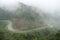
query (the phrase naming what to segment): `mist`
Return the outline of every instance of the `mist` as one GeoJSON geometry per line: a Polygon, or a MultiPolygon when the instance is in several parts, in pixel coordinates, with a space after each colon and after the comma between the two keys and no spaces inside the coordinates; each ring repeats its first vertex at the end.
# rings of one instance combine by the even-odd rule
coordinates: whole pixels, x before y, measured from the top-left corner
{"type": "Polygon", "coordinates": [[[17,9],[19,7],[18,2],[20,2],[30,6],[33,6],[43,11],[43,14],[45,14],[49,17],[45,20],[46,23],[50,23],[56,26],[60,26],[60,0],[0,0],[0,8],[3,8],[5,10],[13,11],[17,9]],[[48,16],[48,14],[49,14],[49,15],[48,16]]]}
{"type": "Polygon", "coordinates": [[[22,0],[18,0],[21,1],[21,2],[26,4],[29,5],[34,6],[43,10],[46,12],[54,13],[55,11],[59,11],[60,9],[60,0],[24,0],[26,1],[22,0]]]}
{"type": "Polygon", "coordinates": [[[5,10],[11,11],[15,11],[18,7],[19,6],[17,1],[15,0],[0,0],[0,8],[4,9],[5,10]]]}
{"type": "Polygon", "coordinates": [[[59,12],[60,8],[60,0],[0,0],[0,7],[5,7],[5,8],[10,10],[14,10],[19,6],[18,3],[19,2],[21,2],[27,5],[34,6],[44,11],[45,12],[53,13],[58,12],[59,12]]]}

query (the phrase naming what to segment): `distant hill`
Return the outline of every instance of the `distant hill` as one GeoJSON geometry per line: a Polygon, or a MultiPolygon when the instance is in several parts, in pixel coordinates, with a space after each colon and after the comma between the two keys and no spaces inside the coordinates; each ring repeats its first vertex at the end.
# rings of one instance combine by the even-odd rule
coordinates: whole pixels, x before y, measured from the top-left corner
{"type": "Polygon", "coordinates": [[[31,6],[26,5],[22,3],[19,3],[19,7],[15,10],[13,11],[5,10],[4,8],[0,8],[0,20],[5,20],[10,19],[17,16],[17,15],[21,16],[18,14],[26,13],[33,14],[31,13],[36,13],[36,8],[31,6]]]}
{"type": "Polygon", "coordinates": [[[6,20],[10,19],[10,17],[11,13],[7,11],[3,10],[5,9],[0,8],[0,20],[6,20]]]}

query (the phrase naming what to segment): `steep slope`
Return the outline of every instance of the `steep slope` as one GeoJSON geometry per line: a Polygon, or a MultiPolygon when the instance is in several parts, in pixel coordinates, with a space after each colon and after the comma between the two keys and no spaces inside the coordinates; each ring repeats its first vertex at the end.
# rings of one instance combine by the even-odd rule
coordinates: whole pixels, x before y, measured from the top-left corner
{"type": "Polygon", "coordinates": [[[11,18],[12,24],[12,28],[14,28],[16,30],[25,31],[34,29],[42,27],[44,27],[49,26],[45,23],[44,22],[42,16],[41,17],[38,11],[37,13],[37,8],[23,4],[24,3],[19,3],[20,6],[17,8],[17,10],[12,13],[13,15],[12,20],[11,18]]]}

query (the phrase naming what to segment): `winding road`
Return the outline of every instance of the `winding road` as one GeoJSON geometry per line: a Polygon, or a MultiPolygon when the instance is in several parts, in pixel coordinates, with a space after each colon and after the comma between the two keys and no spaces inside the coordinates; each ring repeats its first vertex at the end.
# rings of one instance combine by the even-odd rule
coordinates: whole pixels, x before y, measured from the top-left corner
{"type": "Polygon", "coordinates": [[[21,31],[13,28],[12,26],[12,22],[10,21],[8,21],[8,30],[14,32],[29,32],[33,30],[40,30],[48,28],[48,26],[39,28],[34,29],[26,31],[21,31]]]}

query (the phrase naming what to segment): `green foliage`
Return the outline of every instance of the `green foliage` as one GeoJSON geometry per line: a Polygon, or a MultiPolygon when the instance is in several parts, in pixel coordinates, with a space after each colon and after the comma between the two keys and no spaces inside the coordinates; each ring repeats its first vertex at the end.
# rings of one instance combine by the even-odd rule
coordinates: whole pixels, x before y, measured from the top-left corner
{"type": "Polygon", "coordinates": [[[0,38],[1,40],[53,40],[54,39],[54,34],[52,34],[49,32],[49,30],[45,29],[44,30],[36,30],[37,31],[34,30],[29,32],[23,32],[23,33],[15,33],[10,31],[0,32],[0,38]],[[47,35],[46,32],[48,32],[47,35]],[[1,36],[3,36],[1,37],[1,36]],[[2,38],[3,37],[3,38],[2,38]]]}
{"type": "Polygon", "coordinates": [[[0,20],[0,32],[3,31],[5,31],[5,27],[7,26],[7,20],[2,21],[4,20],[0,20]]]}
{"type": "Polygon", "coordinates": [[[24,32],[20,33],[22,32],[18,33],[19,32],[15,33],[8,30],[4,29],[6,27],[6,23],[5,25],[6,21],[0,21],[0,24],[5,26],[1,26],[4,28],[1,28],[5,30],[3,32],[1,29],[0,34],[0,40],[60,40],[59,38],[60,36],[58,35],[60,35],[59,31],[60,32],[59,30],[57,33],[51,33],[49,29],[48,28],[41,30],[33,30],[29,32],[24,32]]]}
{"type": "Polygon", "coordinates": [[[56,33],[55,38],[56,40],[60,40],[60,30],[56,33]]]}
{"type": "Polygon", "coordinates": [[[4,40],[4,32],[0,32],[0,40],[4,40]]]}

